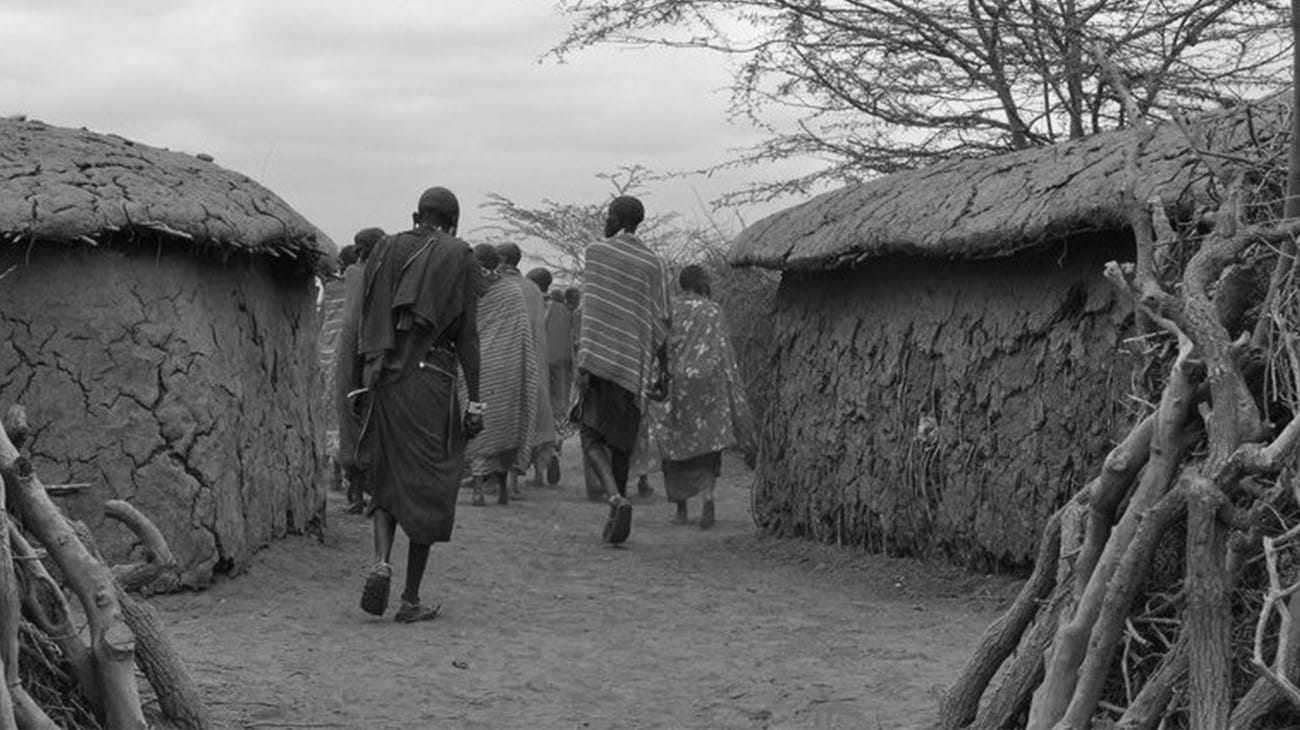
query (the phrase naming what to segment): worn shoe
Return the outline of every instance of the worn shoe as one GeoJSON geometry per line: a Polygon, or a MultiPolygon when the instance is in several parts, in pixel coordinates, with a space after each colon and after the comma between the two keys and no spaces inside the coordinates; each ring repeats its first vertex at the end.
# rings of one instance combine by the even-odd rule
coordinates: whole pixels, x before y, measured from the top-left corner
{"type": "Polygon", "coordinates": [[[637,486],[637,491],[638,497],[647,498],[654,496],[654,491],[650,485],[646,476],[647,475],[640,475],[637,486]]]}
{"type": "Polygon", "coordinates": [[[715,505],[713,501],[704,501],[699,525],[700,529],[711,529],[715,524],[715,505]]]}
{"type": "Polygon", "coordinates": [[[394,621],[400,623],[411,623],[432,620],[438,616],[441,608],[440,604],[426,605],[418,602],[412,603],[403,599],[400,607],[394,616],[394,621]]]}
{"type": "Polygon", "coordinates": [[[377,616],[382,616],[386,610],[389,599],[391,580],[391,566],[384,562],[377,562],[368,572],[364,584],[360,604],[361,609],[367,613],[377,616]]]}
{"type": "Polygon", "coordinates": [[[605,542],[612,544],[620,544],[626,541],[630,534],[632,517],[632,504],[624,497],[618,496],[610,499],[610,513],[602,533],[602,537],[605,542]]]}

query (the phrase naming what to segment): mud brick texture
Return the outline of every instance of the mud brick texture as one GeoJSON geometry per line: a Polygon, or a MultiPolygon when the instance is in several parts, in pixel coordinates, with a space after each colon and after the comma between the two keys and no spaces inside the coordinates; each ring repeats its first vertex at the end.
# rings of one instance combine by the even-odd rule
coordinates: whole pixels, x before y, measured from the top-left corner
{"type": "Polygon", "coordinates": [[[60,500],[71,515],[91,526],[110,561],[125,561],[134,549],[129,532],[104,520],[101,505],[108,498],[127,499],[159,525],[179,560],[184,585],[203,586],[215,573],[240,571],[254,551],[286,533],[308,530],[324,518],[325,452],[316,282],[333,268],[334,244],[272,192],[206,158],[154,148],[114,136],[9,118],[0,125],[0,404],[21,403],[29,410],[32,461],[46,483],[88,483],[90,488],[60,500]]]}

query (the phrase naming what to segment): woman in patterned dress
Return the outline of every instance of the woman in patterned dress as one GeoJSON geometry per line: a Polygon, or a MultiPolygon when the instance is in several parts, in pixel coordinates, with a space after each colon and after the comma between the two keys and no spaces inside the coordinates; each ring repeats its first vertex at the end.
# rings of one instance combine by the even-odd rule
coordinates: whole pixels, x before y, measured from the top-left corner
{"type": "Polygon", "coordinates": [[[721,309],[711,298],[709,275],[702,267],[691,265],[684,268],[679,277],[680,294],[673,303],[672,324],[668,345],[671,374],[668,398],[656,422],[658,443],[661,454],[667,499],[676,505],[676,523],[688,522],[687,499],[698,495],[703,499],[700,529],[709,529],[715,524],[714,487],[720,472],[722,451],[733,446],[750,453],[755,445],[753,421],[721,309]]]}

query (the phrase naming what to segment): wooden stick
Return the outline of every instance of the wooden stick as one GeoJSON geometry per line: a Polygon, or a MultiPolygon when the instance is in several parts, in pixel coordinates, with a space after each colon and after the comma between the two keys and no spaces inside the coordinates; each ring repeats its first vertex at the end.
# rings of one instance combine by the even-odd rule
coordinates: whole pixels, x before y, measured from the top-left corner
{"type": "Polygon", "coordinates": [[[3,546],[0,550],[0,662],[3,662],[4,687],[0,688],[0,730],[9,730],[17,727],[14,704],[10,688],[18,684],[18,662],[19,658],[18,639],[20,612],[16,578],[8,545],[8,520],[2,518],[4,514],[6,489],[4,479],[0,475],[0,537],[3,541],[3,546]]]}
{"type": "Polygon", "coordinates": [[[113,566],[112,571],[122,589],[127,592],[139,592],[149,587],[165,573],[170,573],[170,585],[160,587],[164,591],[174,586],[178,579],[176,572],[177,562],[165,538],[155,524],[128,502],[121,500],[109,500],[104,504],[105,515],[125,525],[141,542],[147,553],[146,560],[126,565],[113,566]]]}
{"type": "Polygon", "coordinates": [[[135,677],[134,654],[135,646],[134,637],[125,622],[116,595],[116,584],[108,567],[91,555],[74,532],[64,516],[49,498],[27,459],[19,454],[0,425],[0,471],[12,492],[8,495],[24,524],[49,552],[83,605],[90,627],[91,647],[103,690],[106,724],[111,727],[132,730],[146,727],[135,677]]]}
{"type": "Polygon", "coordinates": [[[72,621],[70,608],[60,587],[48,571],[35,550],[17,528],[10,522],[9,537],[18,570],[22,572],[24,590],[22,598],[24,616],[52,641],[60,650],[85,699],[96,714],[102,717],[103,705],[100,683],[89,648],[82,642],[72,621]]]}
{"type": "Polygon", "coordinates": [[[964,727],[975,719],[980,698],[1000,666],[1016,647],[1026,629],[1039,611],[1039,603],[1055,588],[1057,563],[1061,545],[1061,512],[1059,509],[1048,521],[1043,530],[1034,570],[1030,578],[1022,587],[1011,607],[987,628],[959,676],[942,699],[940,706],[940,727],[953,729],[964,727]]]}

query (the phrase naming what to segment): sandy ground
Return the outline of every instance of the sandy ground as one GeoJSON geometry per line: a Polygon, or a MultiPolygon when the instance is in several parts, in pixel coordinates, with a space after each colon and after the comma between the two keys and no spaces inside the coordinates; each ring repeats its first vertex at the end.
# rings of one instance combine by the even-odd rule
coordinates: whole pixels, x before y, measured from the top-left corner
{"type": "MultiPolygon", "coordinates": [[[[607,508],[584,500],[573,448],[566,451],[564,479],[557,489],[524,488],[527,501],[473,508],[462,491],[454,541],[435,547],[423,596],[443,604],[443,615],[428,624],[401,625],[368,616],[357,608],[363,570],[371,562],[369,524],[342,511],[342,496],[332,494],[325,538],[291,537],[261,552],[246,573],[202,591],[153,599],[223,726],[253,728],[627,728],[660,727],[755,728],[870,728],[927,727],[935,717],[938,690],[954,677],[980,633],[1015,592],[1012,581],[800,541],[758,536],[749,516],[750,472],[737,460],[727,460],[719,493],[719,525],[710,531],[674,524],[657,477],[655,498],[636,501],[632,538],[622,547],[605,546],[598,538],[607,508]]],[[[400,593],[405,541],[398,539],[392,604],[400,593]]]]}

